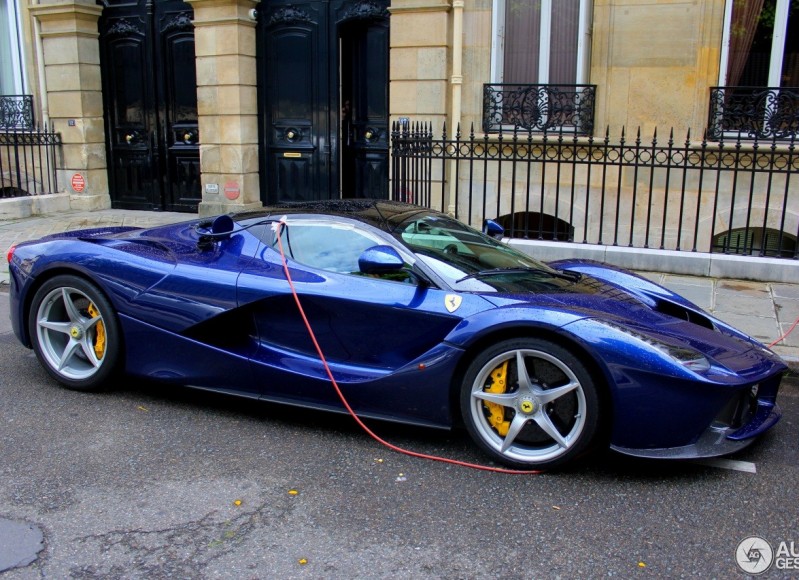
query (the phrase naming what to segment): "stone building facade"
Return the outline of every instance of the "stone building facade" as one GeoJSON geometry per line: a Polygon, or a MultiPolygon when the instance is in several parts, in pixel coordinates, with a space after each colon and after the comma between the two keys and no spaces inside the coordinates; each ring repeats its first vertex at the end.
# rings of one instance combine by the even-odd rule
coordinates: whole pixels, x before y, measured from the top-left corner
{"type": "MultiPolygon", "coordinates": [[[[373,135],[388,134],[388,122],[430,122],[434,128],[474,127],[479,137],[485,129],[484,84],[502,82],[551,84],[561,74],[560,51],[574,62],[558,83],[594,85],[590,134],[597,137],[640,128],[646,136],[657,128],[700,136],[708,130],[711,88],[726,84],[741,8],[732,0],[531,0],[429,0],[277,2],[268,0],[188,0],[194,42],[199,163],[197,210],[202,214],[252,209],[270,201],[298,198],[272,178],[283,170],[287,180],[313,150],[324,151],[335,175],[321,197],[338,197],[350,171],[344,165],[344,143],[351,136],[342,129],[349,101],[342,57],[348,22],[386,22],[389,31],[387,43],[366,46],[387,51],[387,125],[366,128],[366,147],[377,144],[373,135]],[[332,129],[302,150],[303,140],[317,128],[287,126],[276,138],[270,133],[273,121],[266,110],[274,105],[263,93],[282,95],[280,87],[296,82],[291,70],[264,66],[276,44],[263,39],[279,21],[296,30],[316,26],[316,10],[330,5],[330,45],[326,100],[314,103],[332,129]],[[533,73],[509,73],[513,36],[529,38],[533,27],[536,58],[533,73]],[[288,71],[283,78],[269,78],[272,70],[288,71]]],[[[52,123],[63,139],[63,164],[60,181],[73,208],[103,208],[114,204],[110,151],[109,116],[101,42],[102,21],[115,4],[80,0],[40,0],[20,6],[25,58],[26,92],[33,93],[38,117],[52,123]]],[[[760,0],[760,13],[768,8],[784,54],[771,56],[782,65],[783,83],[799,85],[796,58],[796,3],[789,0],[760,0]]],[[[374,156],[354,166],[380,180],[392,178],[374,156]]],[[[799,183],[790,186],[794,204],[799,183]]],[[[788,148],[790,140],[781,140],[775,146],[788,148]]],[[[789,209],[794,222],[799,208],[789,209]]]]}

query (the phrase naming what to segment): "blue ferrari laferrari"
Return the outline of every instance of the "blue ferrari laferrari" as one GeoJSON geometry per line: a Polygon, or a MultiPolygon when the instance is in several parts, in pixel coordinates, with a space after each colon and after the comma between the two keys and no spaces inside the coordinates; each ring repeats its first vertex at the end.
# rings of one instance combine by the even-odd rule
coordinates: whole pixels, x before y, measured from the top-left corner
{"type": "MultiPolygon", "coordinates": [[[[47,372],[66,387],[85,391],[108,387],[120,373],[263,400],[343,412],[325,365],[358,416],[443,428],[463,425],[479,447],[494,459],[516,468],[550,469],[560,467],[602,445],[630,455],[654,458],[692,458],[728,454],[744,447],[780,420],[776,397],[786,366],[773,352],[679,296],[635,274],[593,262],[569,260],[545,264],[443,214],[413,205],[369,199],[277,205],[263,210],[148,229],[113,227],[69,232],[19,244],[9,251],[11,318],[17,338],[34,352],[47,372]],[[297,295],[326,361],[322,361],[303,323],[283,266],[284,257],[297,295]]],[[[499,233],[497,224],[488,223],[487,232],[499,233]]]]}

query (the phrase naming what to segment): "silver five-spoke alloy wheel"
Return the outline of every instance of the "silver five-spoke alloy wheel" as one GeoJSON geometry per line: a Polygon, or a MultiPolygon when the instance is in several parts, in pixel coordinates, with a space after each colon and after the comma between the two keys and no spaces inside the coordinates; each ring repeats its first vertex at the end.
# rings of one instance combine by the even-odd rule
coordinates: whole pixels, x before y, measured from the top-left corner
{"type": "Polygon", "coordinates": [[[108,376],[116,362],[118,350],[117,323],[113,312],[106,298],[91,284],[75,276],[59,276],[49,281],[39,289],[34,298],[30,318],[30,331],[35,351],[50,374],[68,387],[84,390],[97,389],[108,376]]]}
{"type": "Polygon", "coordinates": [[[520,467],[549,468],[563,465],[587,449],[597,430],[599,407],[595,385],[584,365],[566,349],[547,341],[536,339],[516,339],[503,342],[481,353],[470,366],[463,385],[461,404],[467,430],[477,442],[493,456],[507,464],[520,467]]]}

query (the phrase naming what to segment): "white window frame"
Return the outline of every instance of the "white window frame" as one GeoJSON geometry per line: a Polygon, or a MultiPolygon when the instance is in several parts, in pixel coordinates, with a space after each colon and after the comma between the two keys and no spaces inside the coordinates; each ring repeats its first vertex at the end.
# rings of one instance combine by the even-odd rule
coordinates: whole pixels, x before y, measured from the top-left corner
{"type": "MultiPolygon", "coordinates": [[[[780,87],[783,62],[789,10],[791,0],[776,0],[774,31],[772,42],[767,83],[766,87],[780,87]]],[[[727,0],[725,6],[723,37],[721,51],[719,78],[719,86],[726,86],[726,80],[729,58],[730,32],[734,0],[727,0]]]]}
{"type": "MultiPolygon", "coordinates": [[[[791,0],[776,0],[774,25],[769,64],[769,71],[766,82],[763,88],[778,88],[782,86],[781,76],[783,64],[789,14],[791,0]]],[[[727,75],[729,60],[731,23],[734,0],[725,0],[724,24],[720,59],[719,82],[719,87],[727,87],[727,75]]],[[[775,106],[773,102],[768,102],[766,107],[765,115],[769,115],[775,106]]],[[[736,137],[738,131],[724,131],[723,136],[736,137]]]]}
{"type": "Polygon", "coordinates": [[[0,0],[0,2],[5,8],[5,12],[8,18],[8,31],[0,30],[0,35],[4,35],[10,42],[9,48],[11,53],[10,55],[12,73],[14,86],[13,90],[10,94],[20,95],[25,94],[26,87],[25,54],[25,44],[22,38],[21,16],[17,6],[16,0],[0,0]],[[3,33],[7,32],[7,36],[3,33]]]}
{"type": "MultiPolygon", "coordinates": [[[[591,25],[591,18],[592,0],[580,0],[578,34],[576,79],[574,84],[587,84],[589,79],[590,71],[589,67],[592,30],[591,25]]],[[[505,24],[505,0],[493,0],[492,21],[491,67],[490,74],[491,83],[503,83],[505,24]]],[[[539,49],[539,77],[536,82],[530,84],[549,84],[549,70],[551,35],[551,17],[553,3],[558,0],[541,0],[540,44],[539,49]]]]}

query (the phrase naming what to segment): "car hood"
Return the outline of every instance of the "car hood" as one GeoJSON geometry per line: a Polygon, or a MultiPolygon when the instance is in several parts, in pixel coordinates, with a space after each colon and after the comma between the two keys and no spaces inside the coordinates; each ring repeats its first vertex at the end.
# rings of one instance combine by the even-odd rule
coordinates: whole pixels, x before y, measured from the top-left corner
{"type": "Polygon", "coordinates": [[[519,308],[537,310],[541,308],[561,310],[581,319],[591,319],[625,333],[635,340],[652,344],[662,343],[676,347],[693,349],[732,371],[742,375],[757,374],[781,359],[751,338],[740,333],[696,307],[684,302],[669,300],[663,296],[649,296],[588,276],[584,276],[570,288],[547,294],[484,294],[485,298],[500,308],[519,308]]]}
{"type": "Polygon", "coordinates": [[[616,285],[603,281],[591,276],[584,275],[578,281],[552,292],[531,293],[483,293],[484,298],[499,306],[514,304],[528,304],[543,307],[560,308],[583,314],[587,317],[603,317],[610,316],[616,318],[637,320],[647,324],[660,324],[670,321],[657,311],[657,301],[648,299],[616,285]]]}

